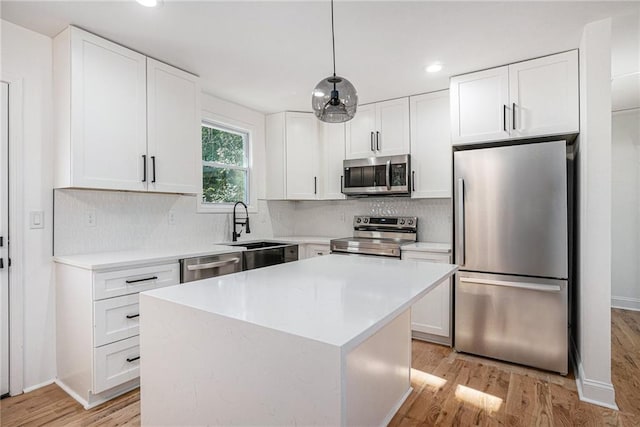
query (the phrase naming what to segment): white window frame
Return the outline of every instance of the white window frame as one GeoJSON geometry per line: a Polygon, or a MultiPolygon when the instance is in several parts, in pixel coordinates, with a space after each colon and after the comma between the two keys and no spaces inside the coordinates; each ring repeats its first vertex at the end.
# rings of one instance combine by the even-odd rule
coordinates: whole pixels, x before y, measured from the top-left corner
{"type": "MultiPolygon", "coordinates": [[[[200,167],[206,166],[220,167],[230,169],[246,170],[246,188],[248,193],[246,202],[249,212],[253,213],[257,213],[257,192],[254,169],[253,143],[256,132],[255,126],[205,111],[201,120],[201,126],[208,126],[220,129],[224,131],[246,135],[245,146],[246,167],[230,165],[214,162],[207,162],[201,160],[200,167]]],[[[197,212],[202,213],[229,213],[233,211],[234,203],[207,203],[203,202],[203,191],[202,187],[198,196],[197,207],[197,212]]]]}

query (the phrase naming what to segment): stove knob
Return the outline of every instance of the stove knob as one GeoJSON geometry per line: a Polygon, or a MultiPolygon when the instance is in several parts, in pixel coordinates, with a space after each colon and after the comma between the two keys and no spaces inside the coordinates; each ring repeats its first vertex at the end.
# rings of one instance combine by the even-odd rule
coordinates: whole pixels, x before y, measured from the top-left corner
{"type": "Polygon", "coordinates": [[[400,225],[404,225],[405,224],[405,220],[403,219],[400,220],[400,225]]]}
{"type": "Polygon", "coordinates": [[[361,223],[362,219],[361,221],[361,218],[357,218],[356,222],[359,223],[361,223]]]}
{"type": "Polygon", "coordinates": [[[363,220],[365,224],[369,222],[369,219],[368,218],[364,218],[364,220],[363,220]]]}
{"type": "Polygon", "coordinates": [[[413,225],[413,220],[411,219],[408,220],[408,225],[413,225]]]}

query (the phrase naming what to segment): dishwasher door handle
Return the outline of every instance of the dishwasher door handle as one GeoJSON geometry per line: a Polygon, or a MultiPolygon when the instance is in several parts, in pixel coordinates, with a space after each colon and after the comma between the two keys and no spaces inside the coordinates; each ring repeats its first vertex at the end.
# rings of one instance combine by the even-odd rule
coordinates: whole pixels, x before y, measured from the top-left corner
{"type": "Polygon", "coordinates": [[[560,292],[562,289],[560,285],[546,285],[534,283],[507,281],[484,279],[464,278],[460,278],[460,283],[465,283],[485,285],[490,285],[507,287],[516,288],[527,290],[539,291],[546,292],[560,292]]]}
{"type": "Polygon", "coordinates": [[[217,261],[209,263],[202,264],[188,265],[186,270],[193,271],[198,270],[202,270],[216,268],[232,264],[236,264],[240,262],[240,258],[232,258],[232,259],[221,261],[217,261]]]}

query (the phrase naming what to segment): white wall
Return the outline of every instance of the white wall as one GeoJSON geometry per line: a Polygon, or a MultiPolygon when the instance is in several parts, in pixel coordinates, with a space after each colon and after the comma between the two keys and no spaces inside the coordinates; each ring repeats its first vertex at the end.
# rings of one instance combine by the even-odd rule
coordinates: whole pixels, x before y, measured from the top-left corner
{"type": "Polygon", "coordinates": [[[581,399],[615,408],[615,395],[611,380],[611,325],[610,321],[611,271],[611,19],[589,23],[585,28],[580,46],[580,132],[577,158],[578,224],[577,270],[575,299],[577,320],[574,333],[577,349],[576,355],[578,368],[576,379],[581,399]]]}
{"type": "Polygon", "coordinates": [[[614,112],[612,116],[612,162],[614,166],[612,170],[612,307],[640,310],[640,266],[638,262],[640,258],[640,109],[614,112]]]}
{"type": "Polygon", "coordinates": [[[28,388],[53,379],[55,375],[55,298],[51,264],[52,232],[52,114],[52,39],[2,20],[0,24],[1,44],[1,74],[9,73],[22,79],[23,89],[23,145],[24,161],[22,165],[9,165],[23,170],[23,187],[24,209],[21,213],[25,227],[23,231],[23,270],[24,328],[24,387],[28,388]],[[28,229],[28,211],[44,211],[45,225],[44,229],[28,229]]]}
{"type": "Polygon", "coordinates": [[[636,13],[614,18],[612,22],[612,110],[612,197],[612,307],[640,310],[640,266],[638,262],[640,258],[640,14],[636,13]]]}

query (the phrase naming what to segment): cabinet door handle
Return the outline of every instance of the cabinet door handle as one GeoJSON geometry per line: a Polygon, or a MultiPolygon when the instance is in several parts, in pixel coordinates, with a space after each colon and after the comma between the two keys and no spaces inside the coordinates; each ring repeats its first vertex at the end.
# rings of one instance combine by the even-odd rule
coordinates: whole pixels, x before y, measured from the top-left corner
{"type": "Polygon", "coordinates": [[[412,171],[412,191],[415,192],[415,171],[412,171]]]}
{"type": "Polygon", "coordinates": [[[503,105],[503,129],[506,133],[507,129],[506,118],[506,114],[507,106],[505,105],[503,105]]]}
{"type": "Polygon", "coordinates": [[[140,359],[140,356],[134,356],[136,357],[127,358],[126,361],[130,363],[140,359]]]}
{"type": "Polygon", "coordinates": [[[136,314],[132,315],[126,315],[127,320],[128,319],[131,319],[136,318],[140,316],[140,314],[136,314]]]}
{"type": "Polygon", "coordinates": [[[376,131],[376,150],[380,151],[380,132],[378,131],[376,131]]]}
{"type": "Polygon", "coordinates": [[[515,101],[512,105],[512,126],[513,130],[516,130],[516,105],[515,101]]]}
{"type": "Polygon", "coordinates": [[[146,155],[142,155],[143,163],[143,175],[142,182],[146,182],[147,178],[147,157],[146,155]]]}
{"type": "Polygon", "coordinates": [[[153,276],[151,277],[143,278],[139,279],[129,280],[125,280],[126,283],[129,284],[141,282],[146,281],[155,280],[159,278],[157,276],[153,276]]]}
{"type": "Polygon", "coordinates": [[[371,151],[375,151],[375,147],[374,138],[375,138],[374,133],[375,132],[371,131],[370,136],[370,145],[371,151]]]}
{"type": "Polygon", "coordinates": [[[155,156],[151,156],[152,166],[153,171],[152,174],[152,181],[150,182],[155,183],[156,181],[156,161],[155,156]]]}
{"type": "Polygon", "coordinates": [[[344,188],[344,176],[342,175],[341,174],[340,181],[341,192],[343,192],[344,188]]]}
{"type": "Polygon", "coordinates": [[[314,176],[314,194],[317,194],[317,177],[314,176]]]}

